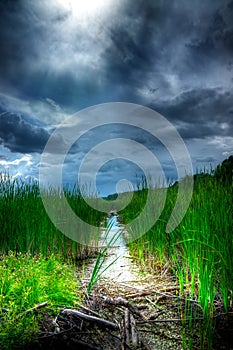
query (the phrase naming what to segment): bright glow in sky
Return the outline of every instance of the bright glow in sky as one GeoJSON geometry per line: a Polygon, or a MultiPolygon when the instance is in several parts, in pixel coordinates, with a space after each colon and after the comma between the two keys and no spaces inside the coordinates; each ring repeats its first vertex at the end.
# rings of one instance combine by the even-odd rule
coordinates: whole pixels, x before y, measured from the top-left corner
{"type": "Polygon", "coordinates": [[[105,8],[109,5],[109,1],[103,0],[58,0],[58,3],[62,5],[65,9],[73,11],[72,12],[73,16],[77,17],[81,17],[86,16],[95,15],[97,11],[104,11],[105,8]]]}
{"type": "MultiPolygon", "coordinates": [[[[40,163],[40,156],[53,130],[68,117],[85,108],[108,102],[129,102],[149,107],[163,115],[179,132],[190,152],[194,169],[202,169],[210,164],[214,167],[233,153],[233,79],[232,43],[233,31],[232,23],[233,11],[232,0],[196,0],[191,11],[189,1],[121,0],[43,0],[37,1],[21,0],[19,1],[0,1],[0,43],[1,47],[0,66],[0,171],[7,171],[11,176],[38,177],[38,167],[40,163]]],[[[79,146],[73,148],[68,157],[64,169],[64,183],[77,180],[77,169],[84,156],[96,145],[109,137],[130,139],[141,143],[157,156],[168,179],[175,179],[177,174],[174,163],[165,148],[146,134],[141,131],[110,124],[107,128],[95,130],[80,138],[79,146]]],[[[120,179],[134,180],[137,169],[129,162],[117,161],[108,163],[100,169],[97,179],[98,190],[104,194],[114,193],[116,185],[120,179]]],[[[134,155],[134,147],[128,151],[134,155]]]]}

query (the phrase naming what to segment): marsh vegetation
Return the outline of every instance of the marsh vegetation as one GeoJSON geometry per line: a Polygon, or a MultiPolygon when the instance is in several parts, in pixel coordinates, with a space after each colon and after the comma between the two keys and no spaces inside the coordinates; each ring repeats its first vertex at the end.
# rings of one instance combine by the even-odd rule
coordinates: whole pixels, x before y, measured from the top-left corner
{"type": "MultiPolygon", "coordinates": [[[[87,235],[91,241],[91,245],[83,245],[66,237],[52,224],[44,209],[39,190],[38,184],[2,177],[0,184],[0,298],[1,302],[0,315],[0,348],[9,349],[31,342],[38,334],[43,317],[52,317],[59,307],[68,307],[75,308],[85,296],[76,275],[77,262],[91,256],[96,256],[96,275],[90,280],[88,292],[92,290],[98,280],[98,269],[106,250],[98,251],[101,228],[106,218],[106,214],[89,207],[82,197],[77,188],[65,191],[68,202],[75,213],[89,223],[97,227],[95,234],[87,235]],[[48,303],[41,309],[35,307],[44,302],[48,303]]],[[[231,319],[233,298],[233,236],[232,199],[233,195],[232,178],[232,156],[209,175],[203,171],[194,176],[194,189],[192,199],[186,214],[180,224],[171,233],[166,233],[166,224],[176,201],[179,184],[172,184],[167,190],[166,203],[161,215],[150,230],[135,240],[131,239],[128,246],[131,255],[142,269],[158,274],[165,269],[173,277],[178,288],[176,295],[187,302],[180,307],[179,314],[185,325],[189,324],[189,337],[183,336],[183,349],[193,349],[194,339],[198,333],[199,348],[204,349],[216,348],[216,335],[223,340],[217,327],[221,322],[222,330],[227,327],[227,320],[231,319]]],[[[147,200],[148,188],[144,181],[139,188],[135,190],[130,204],[124,209],[118,212],[119,220],[125,225],[133,221],[143,209],[147,200]]],[[[152,189],[155,202],[151,201],[151,212],[147,215],[154,215],[159,188],[152,189]]],[[[144,221],[138,221],[137,232],[144,232],[144,221]]],[[[47,194],[53,196],[54,191],[47,194]]]]}

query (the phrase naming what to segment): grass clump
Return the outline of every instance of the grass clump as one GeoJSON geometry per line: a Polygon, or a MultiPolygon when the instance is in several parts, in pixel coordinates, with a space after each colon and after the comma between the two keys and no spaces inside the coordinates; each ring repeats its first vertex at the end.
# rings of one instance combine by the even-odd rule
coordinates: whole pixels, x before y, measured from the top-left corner
{"type": "MultiPolygon", "coordinates": [[[[215,312],[215,305],[217,300],[221,300],[222,312],[226,312],[233,303],[233,281],[232,277],[233,269],[233,213],[232,200],[233,196],[232,173],[233,156],[217,168],[216,172],[212,174],[201,173],[194,176],[194,189],[192,199],[185,216],[179,226],[170,233],[166,233],[166,226],[177,198],[178,184],[171,186],[167,189],[166,203],[162,213],[152,228],[141,237],[130,244],[131,252],[144,264],[153,264],[156,269],[168,263],[180,286],[180,292],[197,302],[202,310],[203,321],[200,327],[200,349],[212,349],[213,327],[213,319],[215,312]]],[[[139,208],[143,209],[146,198],[146,189],[137,192],[134,201],[120,213],[122,220],[127,223],[135,219],[138,214],[139,208]]],[[[156,212],[156,200],[159,194],[158,189],[154,188],[154,206],[151,202],[151,215],[156,212]]],[[[143,222],[138,222],[137,232],[143,232],[143,222]]]]}
{"type": "Polygon", "coordinates": [[[44,315],[54,314],[60,305],[75,307],[82,297],[78,295],[79,288],[75,272],[74,266],[63,262],[56,256],[52,255],[46,259],[40,255],[34,256],[27,254],[9,252],[8,255],[1,255],[0,261],[0,348],[6,350],[10,349],[23,348],[31,342],[35,341],[37,333],[39,332],[40,324],[44,315]],[[29,310],[44,302],[48,303],[46,307],[38,310],[29,310]]]}
{"type": "MultiPolygon", "coordinates": [[[[98,211],[88,206],[77,187],[64,190],[66,198],[74,213],[80,218],[92,226],[92,232],[80,229],[76,231],[77,239],[72,240],[59,231],[50,219],[45,210],[42,199],[38,183],[34,182],[26,182],[20,179],[7,179],[0,175],[0,253],[6,253],[10,250],[23,253],[42,254],[47,257],[53,254],[59,254],[65,257],[76,259],[84,255],[91,254],[93,249],[97,246],[99,237],[99,226],[107,214],[98,211]],[[79,243],[84,241],[84,237],[86,242],[85,246],[79,243]]],[[[48,189],[46,194],[51,200],[57,213],[56,221],[63,220],[70,221],[59,208],[59,192],[53,189],[48,189]]]]}

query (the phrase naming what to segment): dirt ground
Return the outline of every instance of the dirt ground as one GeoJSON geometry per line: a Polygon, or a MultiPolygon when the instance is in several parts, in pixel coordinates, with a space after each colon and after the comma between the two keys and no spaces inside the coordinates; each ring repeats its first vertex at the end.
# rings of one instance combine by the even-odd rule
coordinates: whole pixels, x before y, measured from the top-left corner
{"type": "MultiPolygon", "coordinates": [[[[202,313],[200,307],[195,300],[188,301],[182,296],[174,278],[166,268],[156,273],[142,271],[133,261],[124,245],[120,244],[108,249],[108,256],[104,264],[103,269],[118,257],[117,261],[109,267],[84,301],[76,310],[69,309],[61,310],[55,319],[45,314],[37,344],[27,348],[36,350],[51,349],[124,350],[134,350],[138,349],[153,350],[180,350],[185,349],[200,350],[199,330],[202,325],[202,313]]],[[[213,350],[233,350],[231,343],[233,324],[233,312],[224,315],[221,304],[219,304],[213,323],[215,328],[213,342],[213,350]]],[[[85,293],[96,259],[90,259],[77,269],[77,276],[85,293]]],[[[208,349],[204,345],[203,350],[208,349]]]]}

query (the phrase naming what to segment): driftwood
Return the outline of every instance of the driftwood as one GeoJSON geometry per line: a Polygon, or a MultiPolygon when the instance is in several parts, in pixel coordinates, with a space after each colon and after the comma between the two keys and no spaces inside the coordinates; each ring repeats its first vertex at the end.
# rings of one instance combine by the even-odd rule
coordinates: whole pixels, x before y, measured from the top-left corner
{"type": "Polygon", "coordinates": [[[135,320],[132,314],[130,314],[130,318],[131,334],[133,348],[134,347],[136,348],[138,344],[138,337],[136,331],[136,325],[135,320]]]}
{"type": "Polygon", "coordinates": [[[124,325],[125,335],[125,341],[128,345],[130,342],[130,326],[129,311],[128,309],[125,309],[124,325]]]}
{"type": "Polygon", "coordinates": [[[88,321],[99,325],[100,326],[114,330],[116,330],[118,329],[118,325],[116,325],[116,324],[101,318],[93,316],[88,315],[76,310],[69,309],[65,309],[60,313],[63,315],[70,315],[75,317],[76,318],[88,321]]]}
{"type": "Polygon", "coordinates": [[[121,348],[122,350],[126,348],[131,349],[129,344],[132,344],[133,348],[136,348],[138,344],[138,337],[136,331],[136,323],[132,313],[136,313],[136,314],[141,316],[141,315],[136,308],[131,305],[126,299],[119,297],[114,299],[109,297],[104,297],[104,302],[110,304],[110,305],[123,306],[125,307],[124,316],[122,326],[122,335],[123,343],[121,344],[121,348]]]}
{"type": "Polygon", "coordinates": [[[109,305],[123,306],[127,308],[132,313],[144,319],[143,315],[139,312],[138,308],[134,306],[127,300],[121,297],[114,298],[108,297],[103,297],[103,299],[104,303],[111,304],[109,305]]]}

